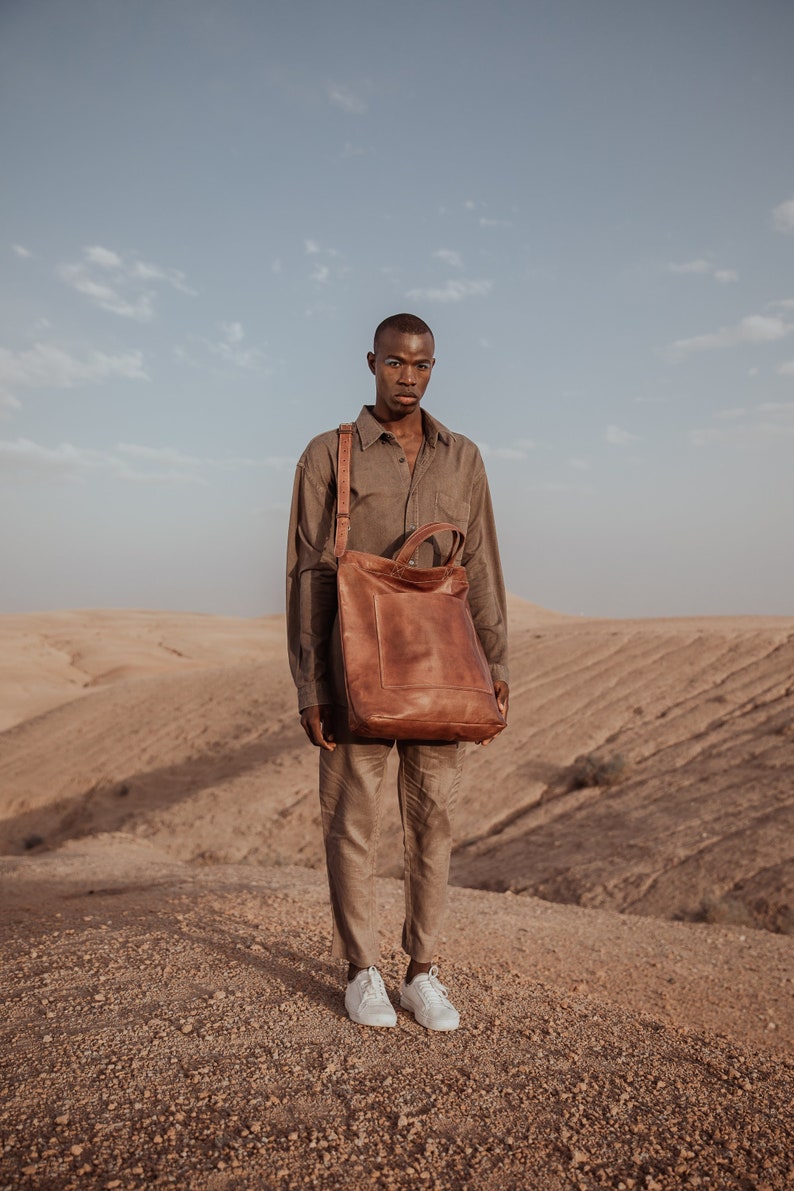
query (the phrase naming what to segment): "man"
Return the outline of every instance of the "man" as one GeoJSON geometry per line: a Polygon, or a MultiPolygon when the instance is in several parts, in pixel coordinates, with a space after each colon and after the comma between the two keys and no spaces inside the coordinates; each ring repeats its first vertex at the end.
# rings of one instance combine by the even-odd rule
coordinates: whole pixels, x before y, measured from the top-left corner
{"type": "MultiPolygon", "coordinates": [[[[378,946],[375,900],[375,873],[382,784],[387,758],[395,742],[354,737],[349,730],[338,622],[334,546],[338,433],[334,429],[312,440],[297,465],[289,531],[287,591],[289,652],[303,726],[311,743],[320,749],[320,798],[333,919],[332,954],[349,962],[345,1006],[352,1020],[370,1026],[395,1026],[397,1018],[377,968],[378,946]]],[[[427,522],[446,521],[458,525],[467,536],[461,560],[466,567],[471,612],[489,664],[499,709],[506,715],[508,700],[505,595],[488,484],[479,451],[472,442],[448,430],[420,407],[434,367],[434,336],[425,322],[412,314],[398,314],[379,324],[367,360],[375,381],[375,404],[363,407],[355,424],[351,455],[351,515],[348,548],[391,558],[414,529],[427,522]]],[[[406,912],[401,945],[410,959],[399,1000],[426,1029],[456,1029],[460,1018],[438,978],[433,957],[445,907],[452,834],[451,815],[460,779],[463,744],[397,741],[399,760],[398,794],[404,833],[406,912]]],[[[422,543],[415,556],[417,566],[437,565],[433,542],[422,543]]]]}

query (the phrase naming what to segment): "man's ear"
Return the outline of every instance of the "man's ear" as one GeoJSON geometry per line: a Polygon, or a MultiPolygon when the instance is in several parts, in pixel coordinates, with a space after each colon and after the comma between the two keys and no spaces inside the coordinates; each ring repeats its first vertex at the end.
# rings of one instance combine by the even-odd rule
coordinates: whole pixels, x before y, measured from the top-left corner
{"type": "Polygon", "coordinates": [[[370,371],[374,374],[375,372],[375,354],[371,351],[367,353],[367,360],[370,371]]]}

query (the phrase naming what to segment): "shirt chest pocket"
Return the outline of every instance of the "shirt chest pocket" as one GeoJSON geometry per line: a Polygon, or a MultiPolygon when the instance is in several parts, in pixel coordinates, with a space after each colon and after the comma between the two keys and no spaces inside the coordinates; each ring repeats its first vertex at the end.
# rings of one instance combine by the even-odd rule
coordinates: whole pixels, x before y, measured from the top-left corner
{"type": "Polygon", "coordinates": [[[453,496],[437,491],[435,501],[435,520],[451,522],[465,533],[468,527],[470,508],[469,502],[459,496],[453,496]]]}

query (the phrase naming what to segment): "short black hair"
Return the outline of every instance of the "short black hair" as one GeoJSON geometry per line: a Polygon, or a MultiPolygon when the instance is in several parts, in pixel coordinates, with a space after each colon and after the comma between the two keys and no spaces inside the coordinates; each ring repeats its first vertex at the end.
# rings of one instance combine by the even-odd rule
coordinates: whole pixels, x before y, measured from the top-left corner
{"type": "Polygon", "coordinates": [[[402,334],[415,335],[430,335],[434,341],[433,332],[426,322],[417,316],[409,313],[400,313],[388,317],[379,324],[374,333],[373,350],[376,352],[379,339],[383,333],[389,330],[394,330],[402,334]]]}

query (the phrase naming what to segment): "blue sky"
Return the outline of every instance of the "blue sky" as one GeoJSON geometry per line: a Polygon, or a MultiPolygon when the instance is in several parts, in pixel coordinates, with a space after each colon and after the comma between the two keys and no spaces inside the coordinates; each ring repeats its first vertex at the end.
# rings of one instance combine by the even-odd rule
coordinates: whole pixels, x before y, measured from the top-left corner
{"type": "Polygon", "coordinates": [[[794,612],[794,135],[794,6],[787,2],[549,3],[336,3],[10,0],[0,7],[0,122],[3,150],[0,255],[0,612],[106,606],[167,608],[250,615],[281,610],[285,527],[294,463],[309,437],[355,415],[373,393],[365,358],[375,323],[396,310],[413,310],[435,328],[438,363],[424,404],[441,420],[480,443],[491,479],[509,588],[523,597],[566,612],[613,616],[794,612]]]}

